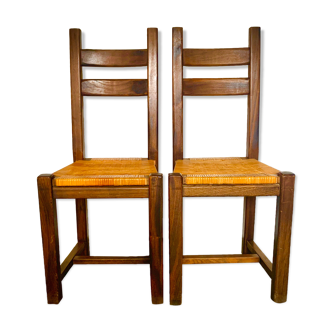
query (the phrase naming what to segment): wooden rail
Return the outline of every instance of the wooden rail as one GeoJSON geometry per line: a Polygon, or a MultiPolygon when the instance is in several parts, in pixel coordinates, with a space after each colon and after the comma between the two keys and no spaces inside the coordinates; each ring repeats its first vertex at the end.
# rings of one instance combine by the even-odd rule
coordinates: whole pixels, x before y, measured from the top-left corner
{"type": "Polygon", "coordinates": [[[75,264],[149,264],[150,262],[150,257],[148,256],[76,256],[73,262],[75,264]]]}
{"type": "Polygon", "coordinates": [[[183,80],[183,96],[210,96],[243,95],[249,95],[249,78],[187,78],[183,80]]]}
{"type": "Polygon", "coordinates": [[[257,254],[237,254],[233,255],[184,255],[182,261],[183,264],[207,264],[228,263],[252,263],[259,262],[259,258],[257,254]]]}
{"type": "Polygon", "coordinates": [[[241,48],[219,49],[190,49],[186,48],[188,49],[183,49],[183,66],[229,66],[244,65],[248,65],[250,61],[250,48],[241,48]]]}
{"type": "Polygon", "coordinates": [[[74,247],[70,253],[65,259],[61,265],[60,270],[61,268],[61,280],[65,277],[68,272],[73,265],[73,261],[76,255],[78,255],[82,253],[85,247],[85,243],[83,242],[78,242],[75,247],[74,247]]]}
{"type": "Polygon", "coordinates": [[[148,60],[147,49],[120,50],[119,50],[98,50],[82,49],[81,52],[81,66],[104,67],[128,67],[147,66],[148,60]]]}
{"type": "Polygon", "coordinates": [[[53,197],[58,199],[87,198],[149,198],[149,186],[124,186],[122,187],[53,187],[53,197]]]}
{"type": "Polygon", "coordinates": [[[147,83],[147,79],[90,79],[86,80],[82,80],[82,95],[85,96],[146,96],[148,91],[147,83]]]}
{"type": "Polygon", "coordinates": [[[262,185],[183,185],[183,197],[227,197],[231,196],[235,197],[258,196],[278,196],[280,193],[280,184],[275,184],[267,185],[262,185]]]}
{"type": "Polygon", "coordinates": [[[247,241],[247,247],[249,251],[253,254],[257,254],[259,258],[259,262],[269,276],[272,278],[272,265],[271,261],[270,261],[256,244],[254,241],[247,241]]]}

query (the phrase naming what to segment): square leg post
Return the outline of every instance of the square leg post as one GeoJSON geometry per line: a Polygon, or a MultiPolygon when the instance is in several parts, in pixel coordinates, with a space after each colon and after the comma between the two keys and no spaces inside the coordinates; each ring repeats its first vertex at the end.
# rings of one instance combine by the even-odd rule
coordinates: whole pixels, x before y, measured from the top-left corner
{"type": "Polygon", "coordinates": [[[244,210],[243,225],[242,246],[242,254],[250,254],[250,252],[247,247],[247,241],[253,241],[254,239],[255,214],[256,198],[257,197],[244,197],[244,210]]]}
{"type": "Polygon", "coordinates": [[[290,254],[291,234],[294,192],[295,174],[288,172],[283,172],[278,174],[280,177],[280,196],[278,196],[277,203],[275,233],[273,259],[272,276],[271,298],[275,302],[282,303],[287,301],[288,275],[289,271],[289,260],[290,254]]]}
{"type": "Polygon", "coordinates": [[[86,256],[90,256],[89,243],[88,222],[87,200],[88,199],[76,199],[76,206],[77,228],[77,236],[78,242],[83,242],[85,243],[85,247],[83,253],[82,251],[82,255],[86,256]]]}
{"type": "Polygon", "coordinates": [[[48,304],[57,304],[61,301],[62,297],[61,272],[60,267],[59,245],[56,206],[56,201],[53,197],[52,190],[52,183],[53,175],[45,174],[40,176],[37,178],[39,201],[43,247],[46,283],[48,304]]]}
{"type": "Polygon", "coordinates": [[[151,292],[153,304],[163,304],[163,178],[162,174],[157,173],[155,174],[151,174],[149,181],[149,241],[150,263],[151,292]]]}
{"type": "Polygon", "coordinates": [[[182,270],[183,248],[183,180],[181,174],[175,173],[169,175],[169,247],[170,291],[170,305],[181,305],[182,301],[182,270]]]}

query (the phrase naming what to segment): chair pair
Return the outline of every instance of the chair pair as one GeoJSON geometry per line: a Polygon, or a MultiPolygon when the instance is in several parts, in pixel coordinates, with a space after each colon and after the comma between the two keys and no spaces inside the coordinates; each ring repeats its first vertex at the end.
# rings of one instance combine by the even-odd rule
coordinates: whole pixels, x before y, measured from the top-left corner
{"type": "MultiPolygon", "coordinates": [[[[295,174],[278,171],[257,161],[258,157],[258,140],[260,73],[260,28],[249,28],[249,47],[234,49],[183,49],[183,28],[173,28],[173,161],[174,173],[169,175],[169,239],[170,261],[170,303],[174,305],[182,304],[182,264],[231,263],[259,262],[272,279],[272,299],[276,302],[285,302],[287,295],[288,273],[295,174]],[[248,115],[247,156],[242,158],[183,159],[183,97],[187,95],[248,95],[248,115]],[[209,197],[213,196],[244,196],[244,223],[241,255],[205,255],[183,256],[183,197],[209,197]],[[254,242],[255,196],[278,196],[273,265],[254,242]],[[183,79],[183,66],[222,66],[227,65],[249,65],[249,78],[229,79],[183,79]]],[[[147,49],[137,50],[91,50],[81,49],[81,32],[77,29],[70,30],[73,147],[74,163],[52,174],[41,175],[37,178],[38,187],[48,303],[58,304],[62,297],[61,282],[73,264],[150,264],[152,304],[163,304],[163,177],[158,171],[158,30],[150,27],[147,31],[147,49]],[[148,96],[148,159],[84,159],[83,96],[148,96]],[[149,198],[149,256],[137,257],[99,257],[90,255],[87,214],[87,200],[91,198],[149,198]],[[56,208],[56,199],[76,199],[77,231],[77,244],[64,261],[60,264],[56,208]],[[147,66],[147,79],[103,80],[82,80],[82,66],[117,67],[147,66]]]]}

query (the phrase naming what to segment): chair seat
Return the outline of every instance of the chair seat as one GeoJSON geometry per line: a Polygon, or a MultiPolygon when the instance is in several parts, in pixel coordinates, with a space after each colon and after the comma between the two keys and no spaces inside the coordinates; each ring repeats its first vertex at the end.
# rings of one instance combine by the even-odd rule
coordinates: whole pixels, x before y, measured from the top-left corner
{"type": "Polygon", "coordinates": [[[209,158],[195,159],[191,159],[177,160],[175,166],[174,173],[180,173],[183,177],[183,183],[186,184],[275,184],[279,182],[278,170],[264,164],[255,159],[239,158],[209,158]]]}
{"type": "Polygon", "coordinates": [[[137,185],[142,186],[149,185],[149,175],[157,172],[154,161],[145,159],[105,159],[91,158],[77,161],[54,173],[53,185],[56,186],[133,186],[137,185]]]}

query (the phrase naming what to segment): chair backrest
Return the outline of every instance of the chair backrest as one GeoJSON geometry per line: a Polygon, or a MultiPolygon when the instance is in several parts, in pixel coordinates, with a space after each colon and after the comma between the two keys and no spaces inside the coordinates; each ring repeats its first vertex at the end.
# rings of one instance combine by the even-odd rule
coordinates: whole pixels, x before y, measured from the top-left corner
{"type": "Polygon", "coordinates": [[[74,161],[80,160],[84,159],[83,97],[84,96],[147,96],[148,102],[148,160],[154,160],[158,171],[158,28],[147,28],[147,49],[129,50],[101,50],[81,49],[81,29],[70,29],[70,60],[71,82],[72,118],[73,152],[74,161]],[[82,78],[82,66],[103,67],[128,67],[147,66],[147,79],[92,79],[86,80],[82,78]]]}
{"type": "Polygon", "coordinates": [[[245,48],[219,49],[183,49],[183,28],[177,27],[173,29],[173,168],[176,161],[183,159],[183,96],[205,96],[228,95],[248,95],[247,139],[247,158],[258,159],[259,139],[259,110],[260,88],[260,27],[251,27],[249,30],[249,47],[245,48]],[[237,66],[239,65],[248,65],[248,78],[230,78],[208,79],[183,79],[183,66],[237,66]]]}

